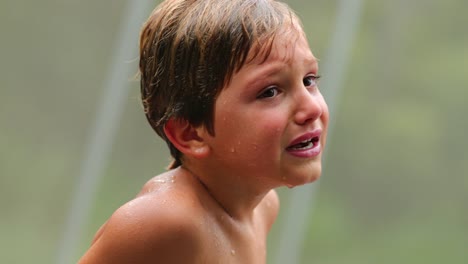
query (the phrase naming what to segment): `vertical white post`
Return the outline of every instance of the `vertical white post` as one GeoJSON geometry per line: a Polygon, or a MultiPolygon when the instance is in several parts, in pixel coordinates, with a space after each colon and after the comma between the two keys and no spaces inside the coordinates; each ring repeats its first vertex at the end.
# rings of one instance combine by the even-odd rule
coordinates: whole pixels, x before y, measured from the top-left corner
{"type": "Polygon", "coordinates": [[[125,16],[122,22],[121,30],[117,40],[102,97],[94,124],[90,129],[90,133],[76,186],[65,224],[62,238],[58,247],[56,264],[67,264],[72,263],[86,222],[88,218],[93,200],[106,166],[123,110],[128,93],[128,82],[138,68],[128,62],[138,57],[138,35],[145,16],[148,14],[149,0],[129,0],[127,3],[125,16]]]}

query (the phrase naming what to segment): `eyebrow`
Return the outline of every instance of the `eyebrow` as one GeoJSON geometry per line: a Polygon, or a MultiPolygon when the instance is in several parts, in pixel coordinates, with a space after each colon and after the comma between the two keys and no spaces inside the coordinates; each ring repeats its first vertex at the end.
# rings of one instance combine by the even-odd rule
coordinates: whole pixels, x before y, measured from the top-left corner
{"type": "MultiPolygon", "coordinates": [[[[247,73],[251,80],[246,80],[248,81],[244,84],[248,87],[253,87],[262,82],[266,80],[271,76],[277,73],[282,71],[284,65],[283,63],[289,64],[291,62],[285,61],[278,61],[270,62],[266,61],[261,64],[253,64],[247,65],[247,68],[261,65],[262,69],[256,72],[252,73],[247,69],[243,69],[249,71],[247,73]]],[[[318,70],[318,59],[311,55],[312,56],[307,56],[303,58],[303,64],[308,66],[312,68],[315,74],[318,70]]]]}
{"type": "Polygon", "coordinates": [[[313,56],[308,56],[305,58],[304,59],[304,64],[311,65],[314,69],[314,71],[318,71],[318,62],[319,60],[315,57],[312,55],[313,56]]]}
{"type": "Polygon", "coordinates": [[[274,64],[268,63],[263,63],[268,66],[262,67],[262,69],[261,70],[254,72],[251,74],[247,74],[252,77],[246,83],[247,88],[248,87],[253,87],[257,85],[259,83],[264,81],[276,73],[280,72],[283,67],[278,63],[272,63],[274,64]]]}

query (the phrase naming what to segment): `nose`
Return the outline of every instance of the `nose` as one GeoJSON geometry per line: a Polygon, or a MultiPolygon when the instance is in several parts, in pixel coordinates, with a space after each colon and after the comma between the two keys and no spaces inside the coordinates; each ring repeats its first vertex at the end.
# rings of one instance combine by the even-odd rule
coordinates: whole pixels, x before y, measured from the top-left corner
{"type": "Polygon", "coordinates": [[[293,102],[295,105],[294,122],[301,125],[314,121],[321,117],[324,111],[326,111],[324,108],[326,107],[325,102],[321,94],[318,90],[310,91],[306,89],[300,89],[302,90],[295,98],[295,102],[293,102]]]}

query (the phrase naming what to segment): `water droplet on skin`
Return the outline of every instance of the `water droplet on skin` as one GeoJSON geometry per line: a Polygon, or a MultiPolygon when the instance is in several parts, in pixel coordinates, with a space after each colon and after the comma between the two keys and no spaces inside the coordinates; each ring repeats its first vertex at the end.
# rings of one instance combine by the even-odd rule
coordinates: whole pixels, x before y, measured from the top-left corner
{"type": "Polygon", "coordinates": [[[235,255],[236,253],[234,249],[231,250],[231,255],[235,255]]]}
{"type": "Polygon", "coordinates": [[[200,153],[203,151],[199,148],[197,149],[195,149],[195,153],[199,154],[200,153]]]}
{"type": "Polygon", "coordinates": [[[232,147],[230,150],[231,153],[234,153],[235,151],[234,147],[233,149],[232,147]]]}
{"type": "Polygon", "coordinates": [[[220,247],[220,243],[218,239],[216,239],[215,242],[215,247],[218,248],[220,247]]]}

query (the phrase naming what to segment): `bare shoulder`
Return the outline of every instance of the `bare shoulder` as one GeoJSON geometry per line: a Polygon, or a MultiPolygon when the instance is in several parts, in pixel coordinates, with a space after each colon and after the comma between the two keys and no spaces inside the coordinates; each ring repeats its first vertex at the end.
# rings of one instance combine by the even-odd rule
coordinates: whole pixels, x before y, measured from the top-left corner
{"type": "Polygon", "coordinates": [[[270,229],[274,222],[277,217],[279,211],[280,203],[278,196],[275,190],[272,190],[267,193],[262,201],[259,206],[259,208],[262,212],[263,217],[265,218],[265,222],[268,230],[270,229]]]}
{"type": "Polygon", "coordinates": [[[189,188],[185,188],[182,182],[181,188],[176,188],[171,179],[162,177],[161,179],[156,178],[148,182],[138,196],[118,209],[100,230],[91,247],[79,262],[80,264],[103,263],[191,263],[195,259],[200,245],[200,234],[197,222],[193,221],[201,212],[193,203],[193,198],[189,188]],[[162,182],[163,178],[170,182],[162,182]]]}

